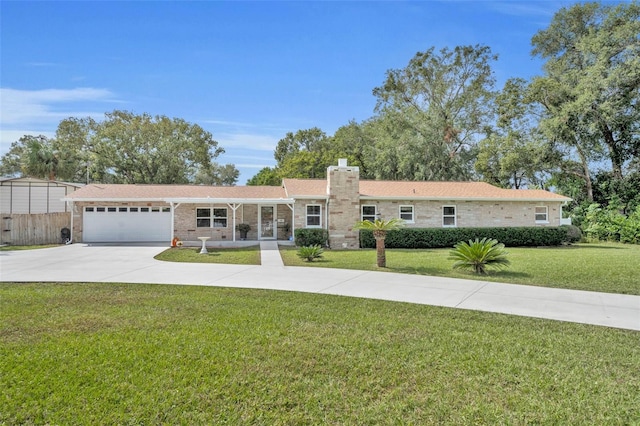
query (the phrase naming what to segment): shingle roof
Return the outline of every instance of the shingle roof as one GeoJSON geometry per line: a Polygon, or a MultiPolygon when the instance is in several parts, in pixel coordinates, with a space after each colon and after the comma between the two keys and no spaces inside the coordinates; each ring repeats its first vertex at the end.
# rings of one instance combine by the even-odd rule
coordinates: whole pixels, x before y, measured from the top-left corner
{"type": "MultiPolygon", "coordinates": [[[[571,199],[545,190],[516,190],[499,188],[484,182],[447,182],[407,181],[383,181],[361,180],[358,185],[361,198],[377,199],[488,199],[517,200],[547,200],[568,201],[571,199]]],[[[296,179],[285,179],[283,182],[288,195],[293,198],[300,197],[327,197],[326,180],[296,179]]]]}
{"type": "MultiPolygon", "coordinates": [[[[327,198],[327,181],[323,179],[284,179],[282,187],[268,186],[207,186],[185,185],[138,185],[116,184],[90,184],[68,195],[66,199],[75,200],[156,200],[213,199],[236,200],[288,200],[298,198],[327,198]]],[[[568,201],[571,199],[545,190],[522,190],[504,189],[482,182],[421,182],[399,181],[381,181],[361,180],[359,184],[360,196],[364,199],[448,199],[485,200],[489,199],[512,200],[537,200],[568,201]]]]}
{"type": "Polygon", "coordinates": [[[288,196],[293,198],[318,197],[327,197],[327,180],[323,179],[283,179],[283,185],[288,196]]]}
{"type": "Polygon", "coordinates": [[[91,184],[70,194],[67,198],[73,200],[86,200],[93,199],[98,200],[121,199],[158,200],[189,198],[204,199],[208,198],[223,199],[285,199],[286,195],[282,187],[264,186],[207,186],[185,185],[145,185],[123,184],[91,184]]]}

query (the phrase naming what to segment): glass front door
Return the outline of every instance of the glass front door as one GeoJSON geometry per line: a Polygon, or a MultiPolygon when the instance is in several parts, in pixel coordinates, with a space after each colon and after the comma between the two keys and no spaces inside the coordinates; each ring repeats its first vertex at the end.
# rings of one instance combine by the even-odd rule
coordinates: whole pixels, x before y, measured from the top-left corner
{"type": "Polygon", "coordinates": [[[276,238],[275,215],[275,210],[274,206],[260,206],[260,239],[271,239],[276,238]]]}

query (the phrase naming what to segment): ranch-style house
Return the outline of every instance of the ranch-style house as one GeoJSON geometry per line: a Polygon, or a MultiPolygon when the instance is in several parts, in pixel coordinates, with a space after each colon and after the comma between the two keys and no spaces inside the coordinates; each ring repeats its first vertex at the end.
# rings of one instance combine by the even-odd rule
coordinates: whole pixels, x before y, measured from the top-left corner
{"type": "Polygon", "coordinates": [[[199,237],[209,237],[211,241],[239,241],[240,233],[236,227],[241,223],[250,225],[247,240],[288,240],[298,228],[325,228],[328,232],[331,248],[359,248],[358,231],[352,229],[358,220],[389,219],[395,217],[403,219],[408,227],[492,227],[559,226],[562,221],[562,206],[569,198],[544,190],[525,190],[503,189],[481,182],[429,182],[360,180],[358,167],[347,165],[347,160],[341,159],[338,166],[329,166],[326,179],[284,179],[281,186],[223,186],[90,184],[65,196],[72,212],[72,241],[77,242],[171,242],[174,238],[195,243],[199,237]]]}

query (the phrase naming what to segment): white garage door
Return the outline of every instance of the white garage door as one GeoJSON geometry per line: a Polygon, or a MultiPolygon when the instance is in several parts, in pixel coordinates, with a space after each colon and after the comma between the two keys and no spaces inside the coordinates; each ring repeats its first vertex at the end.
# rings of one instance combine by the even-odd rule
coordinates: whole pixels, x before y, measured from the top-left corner
{"type": "Polygon", "coordinates": [[[171,240],[171,215],[169,207],[101,207],[85,207],[83,218],[83,242],[158,242],[171,240]]]}

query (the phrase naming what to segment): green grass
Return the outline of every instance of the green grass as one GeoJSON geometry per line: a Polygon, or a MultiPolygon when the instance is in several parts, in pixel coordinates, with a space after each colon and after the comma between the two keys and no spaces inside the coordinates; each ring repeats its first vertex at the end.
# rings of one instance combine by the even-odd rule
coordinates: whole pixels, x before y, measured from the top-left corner
{"type": "Polygon", "coordinates": [[[195,263],[241,264],[248,265],[260,265],[261,261],[259,245],[240,248],[208,248],[208,254],[200,254],[200,248],[185,247],[179,248],[170,248],[155,256],[155,259],[165,261],[195,263]]]}
{"type": "Polygon", "coordinates": [[[511,266],[503,270],[492,272],[488,275],[479,276],[472,273],[452,270],[453,260],[448,259],[450,249],[412,250],[395,249],[386,251],[387,261],[387,268],[377,268],[375,250],[325,250],[323,258],[312,263],[304,262],[297,258],[295,250],[288,248],[280,248],[285,265],[382,271],[461,278],[561,288],[640,295],[640,276],[638,269],[640,258],[640,245],[630,245],[611,243],[598,243],[548,248],[506,248],[511,266]]]}
{"type": "Polygon", "coordinates": [[[594,424],[623,425],[640,423],[640,349],[638,332],[504,315],[391,302],[289,292],[156,285],[98,284],[4,284],[0,284],[0,424],[420,424],[594,424]]]}
{"type": "Polygon", "coordinates": [[[0,246],[0,251],[8,251],[29,250],[57,247],[61,245],[57,244],[49,244],[47,245],[23,245],[25,246],[12,245],[0,246]]]}

